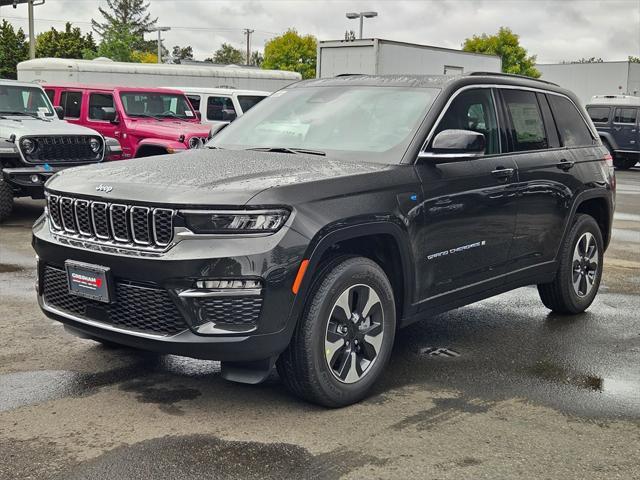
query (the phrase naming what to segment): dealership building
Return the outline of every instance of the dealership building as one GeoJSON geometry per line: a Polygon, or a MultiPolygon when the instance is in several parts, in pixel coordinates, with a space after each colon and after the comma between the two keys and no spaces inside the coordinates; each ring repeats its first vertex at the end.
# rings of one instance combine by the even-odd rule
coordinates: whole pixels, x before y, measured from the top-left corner
{"type": "Polygon", "coordinates": [[[636,96],[640,94],[640,63],[625,61],[614,61],[610,62],[586,63],[540,64],[535,66],[542,74],[541,78],[557,84],[574,92],[585,105],[595,95],[618,95],[623,94],[636,96]]]}

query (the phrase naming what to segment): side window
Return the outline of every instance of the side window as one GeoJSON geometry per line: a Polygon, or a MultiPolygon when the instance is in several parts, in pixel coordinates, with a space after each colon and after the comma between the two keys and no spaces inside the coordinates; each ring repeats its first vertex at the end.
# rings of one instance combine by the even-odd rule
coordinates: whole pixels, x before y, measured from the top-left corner
{"type": "Polygon", "coordinates": [[[53,105],[55,94],[55,90],[49,89],[45,89],[45,92],[47,96],[53,105]]]}
{"type": "Polygon", "coordinates": [[[230,121],[232,116],[234,119],[236,114],[231,97],[212,97],[214,96],[208,98],[207,105],[207,119],[217,121],[230,121]]]}
{"type": "Polygon", "coordinates": [[[495,154],[500,152],[499,143],[499,136],[496,115],[491,89],[482,89],[470,90],[464,91],[457,96],[450,105],[437,127],[434,136],[444,130],[451,129],[458,129],[469,130],[481,133],[485,136],[486,144],[485,154],[495,154]]]}
{"type": "Polygon", "coordinates": [[[237,98],[243,113],[246,113],[250,109],[261,101],[267,97],[261,96],[257,96],[239,95],[237,98]]]}
{"type": "Polygon", "coordinates": [[[112,108],[114,107],[113,98],[112,94],[95,93],[91,93],[89,100],[89,119],[93,120],[104,121],[104,112],[103,107],[112,108]]]}
{"type": "Polygon", "coordinates": [[[610,107],[587,107],[587,111],[590,117],[594,123],[608,123],[610,115],[610,107]]]}
{"type": "Polygon", "coordinates": [[[502,93],[505,102],[507,113],[511,121],[512,129],[511,134],[515,151],[520,151],[537,150],[549,148],[549,143],[545,129],[541,111],[536,96],[534,92],[518,90],[508,90],[504,89],[502,93]]]}
{"type": "Polygon", "coordinates": [[[81,113],[82,99],[82,92],[72,91],[62,91],[60,98],[60,105],[64,110],[66,118],[79,118],[81,113]]]}
{"type": "Polygon", "coordinates": [[[592,145],[594,140],[589,129],[586,124],[584,119],[575,106],[570,100],[564,97],[551,94],[547,96],[551,105],[563,146],[567,147],[571,147],[592,145]]]}
{"type": "Polygon", "coordinates": [[[194,110],[198,111],[200,108],[201,97],[198,95],[187,95],[187,97],[194,109],[194,110]]]}
{"type": "Polygon", "coordinates": [[[636,120],[637,110],[634,108],[615,108],[614,123],[622,123],[635,124],[636,120]]]}

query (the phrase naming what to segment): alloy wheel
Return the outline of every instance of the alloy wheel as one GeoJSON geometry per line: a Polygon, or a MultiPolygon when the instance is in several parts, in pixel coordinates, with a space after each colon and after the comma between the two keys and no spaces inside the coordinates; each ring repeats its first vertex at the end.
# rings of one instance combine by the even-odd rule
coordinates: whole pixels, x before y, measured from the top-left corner
{"type": "Polygon", "coordinates": [[[597,242],[593,234],[586,232],[579,239],[575,246],[572,263],[572,282],[575,293],[581,298],[587,296],[593,288],[597,277],[599,265],[599,255],[597,242]]]}
{"type": "Polygon", "coordinates": [[[347,288],[337,299],[331,311],[325,335],[325,357],[330,370],[336,379],[343,383],[352,384],[359,381],[370,372],[372,366],[378,357],[384,336],[384,315],[381,301],[374,289],[367,285],[359,284],[347,288]]]}

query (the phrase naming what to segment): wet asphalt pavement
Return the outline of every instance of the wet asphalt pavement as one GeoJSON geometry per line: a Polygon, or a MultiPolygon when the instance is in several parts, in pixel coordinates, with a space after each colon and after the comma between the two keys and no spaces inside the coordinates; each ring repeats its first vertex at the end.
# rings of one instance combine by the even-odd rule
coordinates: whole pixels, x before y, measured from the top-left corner
{"type": "Polygon", "coordinates": [[[60,325],[45,318],[37,308],[33,286],[35,271],[28,229],[42,207],[42,202],[19,201],[13,218],[0,228],[0,479],[158,479],[235,478],[239,479],[328,478],[523,478],[640,479],[640,168],[618,174],[618,204],[612,245],[606,255],[603,285],[594,305],[583,315],[563,317],[550,314],[542,305],[533,286],[521,289],[415,324],[399,333],[392,362],[370,400],[341,410],[327,410],[305,404],[286,393],[276,374],[260,386],[230,384],[220,378],[218,363],[104,347],[66,334],[60,325]]]}

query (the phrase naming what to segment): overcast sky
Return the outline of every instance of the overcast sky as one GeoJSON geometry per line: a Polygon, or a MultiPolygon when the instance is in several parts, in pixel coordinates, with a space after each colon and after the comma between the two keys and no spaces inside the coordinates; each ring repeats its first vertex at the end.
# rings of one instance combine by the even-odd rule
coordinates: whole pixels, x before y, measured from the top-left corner
{"type": "MultiPolygon", "coordinates": [[[[171,32],[165,32],[166,46],[192,45],[197,60],[209,57],[224,41],[244,49],[243,28],[254,29],[252,49],[262,49],[267,39],[293,26],[301,33],[313,33],[319,40],[342,39],[346,29],[358,30],[357,20],[346,20],[344,12],[374,10],[380,14],[377,18],[365,20],[365,37],[375,37],[454,48],[459,48],[464,39],[474,34],[495,32],[501,26],[508,26],[521,37],[521,43],[532,54],[536,54],[540,63],[549,63],[595,56],[608,60],[624,60],[630,55],[640,56],[640,0],[560,0],[552,1],[530,0],[381,0],[359,1],[331,0],[149,0],[151,14],[158,17],[158,25],[173,27],[171,32]]],[[[105,0],[46,0],[45,5],[36,7],[36,31],[42,31],[54,27],[61,28],[67,19],[88,32],[91,18],[100,18],[97,6],[106,4],[105,0]]],[[[0,16],[26,29],[27,6],[21,4],[17,9],[0,7],[0,16]]]]}

